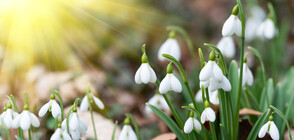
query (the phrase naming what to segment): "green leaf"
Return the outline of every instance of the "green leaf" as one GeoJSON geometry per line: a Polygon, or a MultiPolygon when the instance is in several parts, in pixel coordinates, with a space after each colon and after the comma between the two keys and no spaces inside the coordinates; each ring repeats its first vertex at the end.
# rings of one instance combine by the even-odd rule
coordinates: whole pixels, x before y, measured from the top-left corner
{"type": "MultiPolygon", "coordinates": [[[[285,121],[288,131],[290,139],[292,139],[291,131],[288,121],[282,112],[273,106],[271,104],[270,107],[285,121]]],[[[283,133],[280,134],[283,135],[283,133]]]]}
{"type": "Polygon", "coordinates": [[[153,106],[153,105],[146,103],[147,106],[158,116],[163,120],[170,129],[171,131],[175,133],[175,134],[179,140],[185,140],[185,136],[184,135],[180,129],[172,119],[160,110],[153,106]]]}
{"type": "Polygon", "coordinates": [[[270,113],[270,109],[269,109],[264,113],[263,114],[263,115],[259,117],[259,118],[255,124],[254,125],[250,132],[248,138],[247,136],[247,140],[252,140],[256,139],[257,136],[261,127],[265,124],[269,117],[270,113]]]}
{"type": "Polygon", "coordinates": [[[221,123],[220,125],[221,135],[223,140],[230,140],[231,139],[227,131],[221,123]]]}
{"type": "Polygon", "coordinates": [[[126,116],[130,118],[134,126],[136,134],[139,140],[141,140],[141,137],[138,124],[135,118],[132,114],[127,113],[126,116]]]}
{"type": "Polygon", "coordinates": [[[254,48],[252,47],[248,47],[249,51],[250,49],[252,53],[256,56],[257,56],[260,62],[262,71],[263,81],[263,85],[267,84],[266,83],[266,77],[265,73],[266,75],[265,71],[264,64],[262,60],[262,56],[260,52],[254,48]]]}
{"type": "MultiPolygon", "coordinates": [[[[228,78],[231,84],[232,89],[231,90],[231,94],[230,92],[231,96],[232,104],[236,105],[235,104],[237,103],[238,89],[238,66],[237,62],[233,60],[230,65],[229,70],[228,78]]],[[[236,109],[237,108],[233,107],[233,111],[235,114],[236,109]]]]}
{"type": "Polygon", "coordinates": [[[115,123],[112,135],[112,139],[110,140],[114,140],[115,138],[115,134],[118,123],[118,121],[115,121],[115,123]]]}
{"type": "Polygon", "coordinates": [[[200,62],[201,62],[201,68],[203,68],[205,64],[204,58],[203,55],[201,48],[198,49],[198,50],[200,62]]]}

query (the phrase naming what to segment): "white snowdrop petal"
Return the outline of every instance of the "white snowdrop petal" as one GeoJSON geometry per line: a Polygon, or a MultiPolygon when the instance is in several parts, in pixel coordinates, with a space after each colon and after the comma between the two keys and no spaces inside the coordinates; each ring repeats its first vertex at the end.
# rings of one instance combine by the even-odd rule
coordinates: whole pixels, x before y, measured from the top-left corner
{"type": "Polygon", "coordinates": [[[201,117],[201,123],[204,124],[206,120],[206,109],[202,112],[201,117]]]}
{"type": "Polygon", "coordinates": [[[49,102],[47,103],[41,107],[41,108],[38,114],[40,117],[43,117],[49,109],[50,105],[49,102]]]}
{"type": "Polygon", "coordinates": [[[212,61],[208,61],[208,63],[204,66],[200,72],[199,77],[200,81],[204,81],[208,80],[211,76],[212,72],[212,66],[213,68],[212,64],[213,65],[212,61]]]}
{"type": "Polygon", "coordinates": [[[224,76],[223,75],[223,79],[221,83],[221,86],[224,91],[231,91],[231,85],[228,79],[224,76]]]}
{"type": "Polygon", "coordinates": [[[198,102],[202,102],[202,94],[201,87],[197,93],[196,92],[195,100],[198,102]]]}
{"type": "Polygon", "coordinates": [[[140,73],[140,77],[142,82],[145,84],[146,84],[150,81],[151,77],[151,73],[149,67],[150,66],[146,63],[143,63],[142,66],[140,73]]]}
{"type": "Polygon", "coordinates": [[[52,103],[52,110],[51,108],[52,115],[55,119],[56,118],[61,115],[61,109],[58,103],[54,100],[52,103]]]}
{"type": "Polygon", "coordinates": [[[213,91],[215,92],[211,92],[210,97],[210,102],[213,104],[218,105],[219,104],[218,91],[213,91]]]}
{"type": "Polygon", "coordinates": [[[39,119],[36,117],[36,115],[30,112],[29,111],[30,116],[29,114],[30,117],[32,126],[37,127],[41,126],[40,125],[39,119]]]}
{"type": "Polygon", "coordinates": [[[140,73],[142,65],[138,68],[138,69],[135,74],[135,81],[137,84],[141,84],[142,82],[140,78],[140,73]]]}
{"type": "Polygon", "coordinates": [[[269,128],[269,133],[272,139],[275,140],[279,140],[279,132],[277,127],[273,121],[271,121],[270,130],[269,128]]]}
{"type": "Polygon", "coordinates": [[[264,27],[264,37],[268,39],[272,39],[274,37],[275,33],[275,27],[273,21],[269,19],[268,18],[265,22],[264,27]]]}
{"type": "Polygon", "coordinates": [[[165,110],[170,110],[170,109],[166,101],[162,95],[160,95],[160,98],[161,108],[165,110]]]}
{"type": "Polygon", "coordinates": [[[193,119],[193,123],[196,130],[199,131],[202,129],[200,122],[194,118],[193,119]]]}
{"type": "Polygon", "coordinates": [[[73,140],[79,140],[80,138],[80,134],[79,130],[70,130],[70,134],[71,134],[73,140]]]}
{"type": "MultiPolygon", "coordinates": [[[[66,117],[62,122],[62,124],[61,125],[63,130],[66,130],[67,128],[66,119],[67,121],[66,117]]],[[[70,116],[71,118],[71,115],[70,116]]]]}
{"type": "Polygon", "coordinates": [[[242,27],[240,19],[236,16],[235,21],[235,34],[240,37],[241,37],[242,31],[242,27]]]}
{"type": "MultiPolygon", "coordinates": [[[[13,124],[12,114],[12,110],[11,109],[7,109],[6,112],[6,113],[3,117],[4,124],[5,124],[7,128],[11,128],[12,122],[13,124]]],[[[2,121],[1,119],[0,121],[2,121]]]]}
{"type": "Polygon", "coordinates": [[[210,122],[214,122],[216,118],[215,113],[212,109],[212,108],[209,107],[205,109],[206,111],[206,115],[207,117],[210,122]]]}
{"type": "Polygon", "coordinates": [[[83,112],[87,111],[89,106],[88,102],[88,98],[86,94],[86,97],[85,95],[82,101],[80,106],[80,110],[83,112]]]}
{"type": "Polygon", "coordinates": [[[233,35],[233,34],[235,31],[235,25],[234,27],[235,22],[234,17],[235,19],[235,15],[231,15],[225,22],[222,29],[222,35],[225,36],[229,36],[233,35]]]}
{"type": "Polygon", "coordinates": [[[65,131],[62,132],[63,138],[63,140],[71,140],[71,138],[69,134],[65,131]]]}
{"type": "Polygon", "coordinates": [[[212,92],[220,88],[220,84],[218,80],[217,82],[216,78],[215,80],[213,76],[210,80],[210,82],[208,88],[210,92],[212,92]]]}
{"type": "Polygon", "coordinates": [[[102,101],[98,98],[92,95],[93,98],[95,103],[100,109],[104,109],[104,105],[102,101]]]}
{"type": "Polygon", "coordinates": [[[258,136],[259,138],[263,138],[265,135],[267,131],[269,122],[267,122],[267,123],[263,125],[259,131],[258,136]]]}
{"type": "Polygon", "coordinates": [[[151,77],[149,78],[151,78],[150,81],[151,83],[155,83],[157,79],[157,77],[155,71],[151,68],[152,67],[148,64],[150,72],[151,77]]]}
{"type": "Polygon", "coordinates": [[[161,82],[159,86],[159,91],[162,95],[163,94],[167,93],[170,89],[171,84],[170,75],[167,74],[163,80],[161,82]]]}
{"type": "Polygon", "coordinates": [[[12,127],[16,129],[17,128],[20,126],[20,118],[22,115],[21,114],[17,116],[13,121],[12,127]]]}
{"type": "Polygon", "coordinates": [[[217,46],[225,57],[231,58],[234,57],[235,53],[235,47],[234,42],[232,38],[233,37],[228,36],[230,37],[223,37],[219,42],[217,45],[217,46]]]}
{"type": "Polygon", "coordinates": [[[127,127],[126,126],[128,125],[124,125],[120,134],[118,140],[126,140],[127,138],[127,127]]]}
{"type": "Polygon", "coordinates": [[[164,54],[168,54],[168,52],[167,52],[169,40],[167,39],[160,47],[159,51],[158,52],[158,59],[161,61],[165,60],[166,58],[161,55],[164,54]]]}
{"type": "Polygon", "coordinates": [[[191,117],[189,117],[185,123],[184,126],[184,131],[186,134],[190,133],[193,129],[193,118],[191,117]]]}
{"type": "Polygon", "coordinates": [[[213,74],[215,79],[219,81],[221,81],[223,77],[223,75],[222,71],[218,65],[214,62],[212,62],[213,64],[213,74]]]}
{"type": "Polygon", "coordinates": [[[69,119],[69,123],[70,125],[69,126],[70,130],[79,130],[79,123],[77,113],[73,113],[71,118],[69,119]]]}
{"type": "Polygon", "coordinates": [[[170,53],[175,59],[179,61],[180,59],[181,54],[180,47],[177,41],[175,40],[177,39],[169,39],[171,40],[171,44],[170,53]]]}
{"type": "Polygon", "coordinates": [[[22,116],[20,117],[22,117],[20,121],[20,127],[24,130],[28,130],[30,127],[31,121],[30,117],[29,112],[25,111],[27,112],[23,111],[22,114],[22,116]]]}
{"type": "Polygon", "coordinates": [[[135,133],[132,128],[130,128],[128,134],[128,136],[129,140],[137,140],[137,137],[135,133]]]}
{"type": "Polygon", "coordinates": [[[61,131],[63,131],[59,128],[58,127],[50,138],[50,140],[61,140],[61,137],[60,139],[61,135],[61,131]]]}
{"type": "Polygon", "coordinates": [[[170,85],[171,83],[171,88],[173,91],[178,93],[182,91],[182,86],[179,80],[172,74],[171,73],[170,80],[171,80],[170,85]]]}
{"type": "Polygon", "coordinates": [[[209,79],[205,81],[200,81],[199,85],[200,87],[201,89],[203,85],[203,88],[207,88],[209,86],[209,82],[210,80],[209,79]]]}
{"type": "Polygon", "coordinates": [[[79,124],[80,127],[85,131],[87,131],[88,127],[88,126],[85,120],[78,116],[79,124]]]}
{"type": "Polygon", "coordinates": [[[250,69],[247,67],[247,84],[249,85],[253,85],[253,81],[254,81],[253,75],[250,69]]]}

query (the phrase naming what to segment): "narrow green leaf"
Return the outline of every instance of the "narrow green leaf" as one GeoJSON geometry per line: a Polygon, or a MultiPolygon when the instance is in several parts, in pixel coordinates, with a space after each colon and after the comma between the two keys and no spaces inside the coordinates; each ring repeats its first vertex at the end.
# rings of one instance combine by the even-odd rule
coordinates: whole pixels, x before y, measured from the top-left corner
{"type": "Polygon", "coordinates": [[[231,139],[227,131],[222,124],[220,124],[221,136],[223,140],[230,140],[231,139]]]}
{"type": "MultiPolygon", "coordinates": [[[[238,65],[236,61],[234,60],[232,60],[230,65],[229,70],[228,78],[231,84],[231,86],[232,88],[230,93],[231,95],[232,104],[236,104],[237,103],[238,89],[238,65]]],[[[233,107],[233,111],[235,114],[236,109],[237,108],[233,107]]]]}
{"type": "Polygon", "coordinates": [[[269,109],[264,113],[263,114],[263,115],[259,117],[259,119],[257,121],[254,125],[250,132],[248,138],[247,136],[247,140],[252,140],[256,139],[257,136],[261,127],[263,126],[261,125],[264,125],[268,119],[270,114],[270,109],[269,109]]]}
{"type": "Polygon", "coordinates": [[[112,135],[112,139],[110,140],[114,140],[115,138],[115,134],[118,123],[118,121],[115,121],[115,123],[112,135]]]}
{"type": "Polygon", "coordinates": [[[141,140],[141,137],[138,124],[135,118],[132,114],[127,113],[126,116],[130,118],[134,126],[136,134],[139,140],[141,140]]]}
{"type": "Polygon", "coordinates": [[[289,125],[288,121],[282,112],[273,106],[271,104],[270,106],[284,121],[285,121],[288,131],[290,139],[292,140],[291,130],[289,125]]]}
{"type": "Polygon", "coordinates": [[[201,48],[199,48],[198,51],[201,64],[201,68],[203,68],[205,64],[204,58],[203,55],[201,48]]]}
{"type": "Polygon", "coordinates": [[[153,106],[153,105],[146,103],[147,106],[157,115],[164,121],[171,130],[171,131],[175,133],[175,134],[179,140],[185,140],[185,137],[181,130],[172,119],[160,110],[153,106]]]}

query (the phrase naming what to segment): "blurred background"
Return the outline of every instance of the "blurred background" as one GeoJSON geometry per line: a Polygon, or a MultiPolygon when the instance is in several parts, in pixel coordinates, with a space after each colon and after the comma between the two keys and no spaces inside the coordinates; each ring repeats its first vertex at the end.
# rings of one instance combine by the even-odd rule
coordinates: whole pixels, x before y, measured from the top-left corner
{"type": "MultiPolygon", "coordinates": [[[[105,118],[122,122],[125,117],[124,113],[132,113],[138,120],[144,139],[150,139],[168,130],[164,123],[154,116],[148,118],[144,113],[145,103],[155,94],[156,85],[137,85],[134,81],[134,75],[141,62],[141,45],[146,44],[148,59],[160,80],[165,76],[165,68],[168,62],[159,62],[157,58],[158,49],[168,37],[167,25],[176,25],[184,28],[192,39],[195,49],[194,53],[198,54],[197,50],[205,43],[217,44],[222,37],[221,32],[223,24],[227,18],[231,15],[231,11],[236,2],[232,0],[130,0],[73,0],[69,1],[51,0],[0,0],[0,55],[1,63],[0,86],[0,93],[1,109],[6,101],[5,95],[13,94],[21,107],[23,104],[23,92],[29,92],[31,110],[37,113],[39,109],[50,98],[49,88],[58,90],[67,106],[71,105],[74,99],[85,95],[87,84],[90,83],[95,95],[101,99],[106,106],[105,110],[94,109],[105,118]]],[[[277,67],[281,73],[276,73],[277,81],[281,80],[281,76],[294,62],[294,25],[294,0],[249,0],[243,1],[246,18],[250,16],[249,5],[259,5],[266,14],[270,13],[266,3],[271,2],[275,8],[279,33],[283,35],[280,39],[277,67]]],[[[181,62],[187,72],[192,73],[192,60],[185,39],[177,34],[176,38],[181,46],[182,55],[181,62]]],[[[275,75],[270,65],[272,62],[269,54],[265,51],[270,43],[261,43],[257,41],[246,42],[246,46],[251,45],[263,52],[263,57],[270,76],[275,75]]],[[[259,64],[253,58],[248,58],[253,71],[259,64]]],[[[175,103],[183,102],[182,95],[176,94],[175,103]]],[[[189,80],[198,80],[198,74],[194,72],[189,80]]],[[[53,133],[41,129],[42,134],[48,137],[53,133]]],[[[195,88],[194,93],[198,90],[198,84],[192,82],[191,86],[195,88]]],[[[46,120],[42,120],[45,127],[52,128],[46,124],[46,120]]],[[[236,49],[239,40],[235,39],[236,49]]],[[[238,51],[234,58],[238,60],[238,51]]],[[[203,48],[206,57],[208,52],[203,48]]],[[[196,61],[200,69],[198,57],[196,61]]]]}

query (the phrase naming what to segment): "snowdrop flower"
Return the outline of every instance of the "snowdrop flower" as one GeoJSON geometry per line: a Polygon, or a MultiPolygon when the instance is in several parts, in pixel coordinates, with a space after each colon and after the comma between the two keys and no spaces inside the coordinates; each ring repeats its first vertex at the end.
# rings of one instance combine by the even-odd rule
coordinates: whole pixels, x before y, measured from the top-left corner
{"type": "Polygon", "coordinates": [[[135,133],[130,125],[130,121],[129,118],[126,118],[124,122],[124,125],[120,134],[118,140],[137,140],[137,137],[135,133]]]}
{"type": "Polygon", "coordinates": [[[9,104],[8,102],[7,107],[4,108],[4,112],[1,114],[0,119],[1,117],[0,122],[1,120],[0,124],[2,124],[2,120],[3,122],[8,129],[12,128],[13,122],[13,121],[19,114],[12,109],[12,106],[10,102],[9,104]]]}
{"type": "Polygon", "coordinates": [[[182,86],[179,80],[174,76],[173,72],[172,63],[170,63],[167,67],[167,74],[163,80],[161,82],[159,86],[159,92],[162,94],[164,94],[168,92],[169,91],[173,91],[178,93],[182,91],[182,86]]]}
{"type": "Polygon", "coordinates": [[[148,62],[148,59],[146,53],[144,52],[142,56],[142,63],[138,70],[137,71],[135,75],[135,82],[138,84],[144,83],[145,84],[150,83],[148,82],[155,83],[157,79],[156,75],[154,71],[151,67],[148,62]]]}
{"type": "Polygon", "coordinates": [[[173,32],[170,32],[169,37],[161,46],[158,52],[158,58],[161,62],[162,61],[167,59],[161,55],[163,54],[168,54],[172,56],[177,60],[179,61],[181,56],[181,52],[180,47],[176,39],[175,38],[175,32],[171,31],[173,32]]]}
{"type": "Polygon", "coordinates": [[[204,125],[204,123],[206,120],[207,118],[210,122],[214,122],[216,118],[215,113],[210,106],[208,101],[206,100],[204,104],[205,108],[206,109],[202,112],[201,117],[201,121],[204,125]]]}
{"type": "Polygon", "coordinates": [[[257,31],[259,27],[259,26],[262,22],[262,20],[260,18],[250,17],[246,20],[245,29],[245,40],[248,42],[252,41],[252,40],[258,36],[257,31]]]}
{"type": "MultiPolygon", "coordinates": [[[[170,110],[167,103],[164,98],[161,94],[155,94],[148,102],[148,104],[150,104],[154,106],[159,109],[166,110],[170,110]]],[[[152,111],[149,107],[145,106],[145,113],[148,115],[152,113],[152,111]]]]}
{"type": "Polygon", "coordinates": [[[22,130],[28,130],[31,126],[31,125],[35,127],[39,127],[40,125],[40,123],[38,119],[34,114],[29,111],[29,109],[28,104],[25,104],[23,110],[23,112],[14,119],[13,124],[13,128],[16,128],[21,127],[22,130]]]}
{"type": "MultiPolygon", "coordinates": [[[[247,63],[245,62],[247,61],[246,57],[245,57],[243,65],[243,73],[242,82],[242,86],[245,86],[245,84],[250,85],[252,85],[254,80],[253,75],[251,71],[248,67],[247,63]]],[[[240,68],[239,70],[239,76],[240,74],[240,68]]]]}
{"type": "Polygon", "coordinates": [[[276,31],[274,23],[272,19],[269,18],[267,19],[262,23],[259,26],[257,30],[257,35],[263,39],[263,38],[268,39],[272,39],[275,35],[276,31]]]}
{"type": "Polygon", "coordinates": [[[231,85],[228,79],[223,75],[222,71],[215,61],[215,54],[213,50],[210,54],[208,63],[204,66],[200,72],[199,76],[200,82],[200,87],[202,87],[207,88],[208,86],[209,91],[213,92],[214,91],[221,88],[225,91],[230,91],[231,89],[231,85]]]}
{"type": "MultiPolygon", "coordinates": [[[[85,135],[88,128],[86,121],[80,117],[79,116],[77,113],[77,109],[74,107],[72,111],[74,112],[71,115],[70,113],[69,120],[69,132],[72,137],[73,140],[77,140],[79,139],[81,135],[85,135]]],[[[66,121],[68,119],[64,119],[62,123],[62,129],[67,130],[67,126],[66,121]]]]}
{"type": "Polygon", "coordinates": [[[223,55],[229,58],[230,58],[234,57],[236,50],[235,52],[235,47],[234,42],[232,38],[233,37],[228,36],[230,37],[224,37],[218,42],[217,47],[219,48],[223,55]]]}
{"type": "Polygon", "coordinates": [[[228,36],[232,36],[234,33],[238,36],[240,37],[241,35],[242,29],[241,22],[237,15],[238,15],[239,9],[239,7],[237,5],[233,8],[232,13],[232,14],[225,22],[222,29],[222,35],[226,37],[228,36]]]}
{"type": "MultiPolygon", "coordinates": [[[[219,103],[218,91],[217,90],[212,92],[208,91],[209,93],[209,98],[211,103],[216,105],[220,104],[219,103]]],[[[202,102],[203,101],[202,97],[202,93],[201,88],[197,93],[195,97],[195,100],[198,102],[202,102]]],[[[206,94],[204,94],[205,100],[206,98],[206,94]]]]}
{"type": "Polygon", "coordinates": [[[47,111],[51,112],[53,117],[55,118],[60,117],[61,113],[61,109],[59,105],[55,100],[55,98],[54,94],[51,94],[50,99],[50,101],[41,107],[41,108],[38,114],[41,118],[42,117],[47,113],[47,111]]]}
{"type": "Polygon", "coordinates": [[[194,115],[193,111],[192,113],[191,111],[190,116],[185,123],[184,127],[184,131],[186,134],[190,133],[193,129],[194,128],[198,131],[200,131],[202,129],[201,125],[198,120],[193,117],[194,115]]]}
{"type": "Polygon", "coordinates": [[[261,128],[258,135],[259,138],[263,138],[267,132],[268,132],[273,140],[279,140],[279,132],[277,127],[273,121],[273,117],[272,114],[269,118],[269,121],[261,127],[261,128]]]}
{"type": "Polygon", "coordinates": [[[51,140],[72,140],[70,136],[66,131],[67,130],[62,130],[60,124],[58,124],[58,127],[53,134],[50,139],[51,140]]]}
{"type": "Polygon", "coordinates": [[[83,112],[87,111],[89,106],[89,102],[88,102],[90,99],[91,103],[94,99],[94,103],[101,109],[104,109],[104,105],[102,101],[98,98],[96,97],[91,93],[90,92],[88,96],[88,93],[83,99],[80,106],[80,110],[83,112]],[[87,99],[90,98],[89,100],[87,99]]]}

